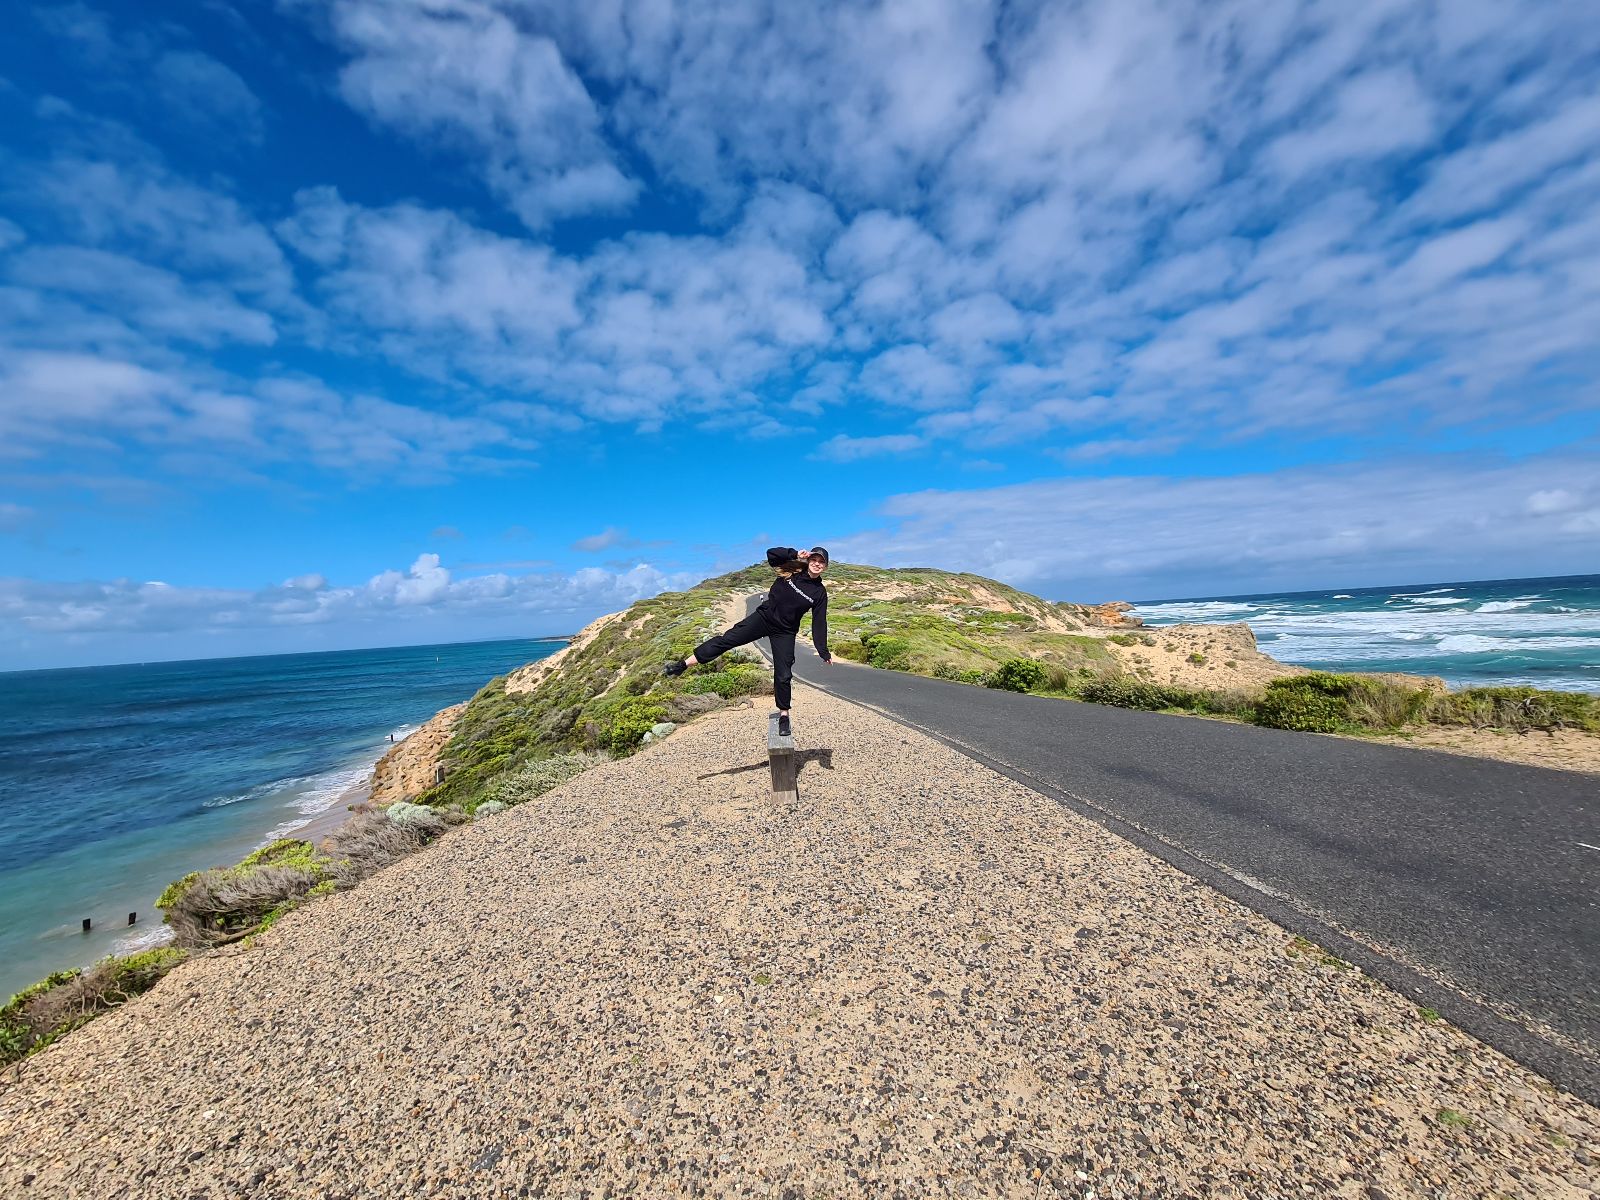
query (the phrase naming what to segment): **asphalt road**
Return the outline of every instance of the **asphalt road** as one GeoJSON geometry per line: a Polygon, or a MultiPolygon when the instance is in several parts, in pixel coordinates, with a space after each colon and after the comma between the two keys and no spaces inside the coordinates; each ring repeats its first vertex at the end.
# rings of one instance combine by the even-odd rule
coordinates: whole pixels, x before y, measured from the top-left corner
{"type": "MultiPolygon", "coordinates": [[[[1592,1103],[1600,1103],[1600,848],[1600,782],[1591,776],[1357,741],[1019,695],[845,663],[823,664],[802,642],[796,676],[922,730],[1089,817],[1356,965],[1592,1103]]],[[[805,746],[804,693],[795,707],[795,740],[805,746]]]]}

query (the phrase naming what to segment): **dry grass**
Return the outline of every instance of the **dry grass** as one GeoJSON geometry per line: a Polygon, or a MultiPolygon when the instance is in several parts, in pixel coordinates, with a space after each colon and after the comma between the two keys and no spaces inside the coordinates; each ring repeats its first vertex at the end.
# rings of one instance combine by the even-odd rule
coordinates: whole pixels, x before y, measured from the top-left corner
{"type": "Polygon", "coordinates": [[[322,882],[323,874],[317,867],[297,864],[266,864],[250,869],[216,869],[195,873],[169,905],[164,905],[166,919],[179,946],[197,948],[225,944],[252,930],[287,901],[301,898],[322,882]]]}
{"type": "Polygon", "coordinates": [[[325,838],[321,846],[329,861],[324,871],[338,889],[345,889],[396,861],[421,849],[445,830],[447,822],[443,815],[434,814],[432,819],[403,824],[391,820],[383,810],[359,812],[325,838]]]}

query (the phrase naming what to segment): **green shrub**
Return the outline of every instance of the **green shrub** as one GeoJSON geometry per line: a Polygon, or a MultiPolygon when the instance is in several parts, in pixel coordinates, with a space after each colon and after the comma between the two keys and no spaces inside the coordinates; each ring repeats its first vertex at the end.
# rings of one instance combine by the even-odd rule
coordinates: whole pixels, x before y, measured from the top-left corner
{"type": "Polygon", "coordinates": [[[1130,647],[1139,643],[1140,639],[1135,635],[1127,633],[1111,634],[1107,640],[1125,647],[1130,647]]]}
{"type": "Polygon", "coordinates": [[[513,806],[530,801],[567,782],[591,767],[610,760],[606,755],[577,752],[532,760],[516,771],[494,781],[485,794],[487,801],[513,806]]]}
{"type": "Polygon", "coordinates": [[[180,946],[205,946],[233,941],[252,930],[283,904],[300,899],[328,875],[330,860],[305,840],[280,839],[246,857],[237,866],[193,872],[168,886],[156,901],[180,946]]]}
{"type": "Polygon", "coordinates": [[[1252,716],[1259,696],[1257,692],[1243,689],[1230,689],[1221,691],[1207,690],[1196,693],[1197,699],[1196,710],[1205,714],[1236,717],[1248,720],[1252,716]]]}
{"type": "Polygon", "coordinates": [[[1427,698],[1425,717],[1434,723],[1482,728],[1503,728],[1517,731],[1571,729],[1600,733],[1600,697],[1585,693],[1544,691],[1528,687],[1479,687],[1427,698]]]}
{"type": "Polygon", "coordinates": [[[1432,695],[1427,689],[1409,686],[1392,679],[1380,677],[1367,677],[1361,679],[1350,695],[1349,717],[1357,725],[1379,729],[1395,729],[1413,723],[1424,715],[1432,695]]]}
{"type": "Polygon", "coordinates": [[[1083,668],[1073,669],[1058,663],[1043,663],[1044,675],[1042,689],[1047,691],[1075,694],[1082,677],[1083,668]]]}
{"type": "Polygon", "coordinates": [[[771,686],[771,678],[764,668],[755,664],[736,663],[717,671],[688,675],[682,689],[691,694],[715,694],[727,699],[759,693],[771,686]]]}
{"type": "Polygon", "coordinates": [[[667,715],[665,706],[661,703],[641,698],[631,698],[617,706],[613,712],[606,741],[613,753],[620,755],[629,755],[638,749],[644,734],[656,724],[665,720],[667,715]]]}
{"type": "Polygon", "coordinates": [[[1078,698],[1088,702],[1149,711],[1168,709],[1204,709],[1205,694],[1182,688],[1161,685],[1129,675],[1108,673],[1083,682],[1077,688],[1078,698]]]}
{"type": "Polygon", "coordinates": [[[1187,657],[1187,661],[1193,665],[1202,666],[1207,662],[1206,655],[1197,651],[1190,653],[1187,657]]]}
{"type": "Polygon", "coordinates": [[[1017,692],[1027,692],[1039,686],[1045,679],[1045,667],[1034,660],[1023,658],[1011,658],[1001,664],[986,682],[992,688],[1017,692]]]}
{"type": "Polygon", "coordinates": [[[1359,689],[1360,681],[1351,676],[1322,672],[1314,672],[1304,675],[1273,679],[1255,705],[1253,722],[1267,727],[1310,732],[1337,732],[1355,725],[1351,710],[1351,698],[1359,689]]]}
{"type": "Polygon", "coordinates": [[[882,669],[907,671],[911,669],[909,654],[912,645],[906,638],[876,633],[862,633],[860,639],[867,652],[866,660],[869,665],[882,669]]]}

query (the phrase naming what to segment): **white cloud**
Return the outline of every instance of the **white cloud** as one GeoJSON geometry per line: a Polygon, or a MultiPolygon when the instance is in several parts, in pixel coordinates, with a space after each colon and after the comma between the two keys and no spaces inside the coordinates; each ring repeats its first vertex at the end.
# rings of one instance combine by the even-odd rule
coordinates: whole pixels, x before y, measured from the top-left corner
{"type": "Polygon", "coordinates": [[[174,370],[155,370],[114,358],[55,352],[25,352],[0,366],[0,454],[35,456],[56,445],[105,449],[120,437],[142,446],[204,451],[226,455],[234,475],[241,453],[253,460],[297,464],[309,461],[329,471],[434,480],[461,469],[484,469],[503,454],[527,449],[527,443],[501,424],[480,417],[456,416],[367,394],[339,392],[312,378],[277,374],[247,383],[174,370]]]}
{"type": "Polygon", "coordinates": [[[33,521],[37,515],[36,511],[31,507],[10,502],[0,502],[0,532],[7,533],[18,532],[33,521]]]}
{"type": "Polygon", "coordinates": [[[735,206],[747,175],[795,179],[855,203],[902,201],[913,195],[928,165],[939,162],[976,116],[993,85],[994,65],[985,47],[993,32],[996,5],[958,0],[892,0],[882,5],[805,7],[758,0],[734,12],[712,6],[572,5],[519,9],[558,38],[576,64],[615,91],[612,118],[664,178],[697,189],[723,210],[735,206]]]}
{"type": "Polygon", "coordinates": [[[308,574],[257,590],[192,587],[126,580],[61,583],[0,577],[0,654],[11,659],[49,646],[57,656],[71,652],[93,660],[136,636],[142,648],[195,647],[194,637],[211,638],[216,646],[282,649],[381,638],[443,636],[469,629],[522,632],[526,636],[572,631],[592,618],[666,589],[691,586],[697,580],[643,563],[615,572],[592,566],[572,573],[488,574],[458,578],[432,554],[422,554],[405,570],[383,571],[361,584],[331,585],[319,574],[308,574]]]}
{"type": "Polygon", "coordinates": [[[905,434],[856,437],[843,434],[838,434],[822,443],[815,452],[817,457],[837,462],[851,462],[880,456],[906,454],[922,449],[926,444],[925,438],[917,435],[905,434]]]}
{"type": "Polygon", "coordinates": [[[294,280],[282,250],[269,231],[228,194],[187,181],[152,160],[148,148],[140,146],[119,161],[68,154],[19,172],[13,186],[17,200],[41,216],[58,222],[82,244],[127,255],[183,273],[186,278],[208,281],[278,310],[294,307],[294,280]]]}
{"type": "Polygon", "coordinates": [[[601,134],[602,115],[553,39],[526,32],[512,14],[476,0],[434,0],[425,6],[396,0],[332,0],[326,15],[338,44],[353,56],[340,75],[341,92],[352,105],[378,121],[473,157],[487,184],[533,229],[557,217],[626,208],[638,193],[638,184],[623,173],[601,134]]]}
{"type": "Polygon", "coordinates": [[[600,533],[580,538],[572,544],[571,549],[583,553],[593,553],[616,547],[630,547],[638,544],[634,539],[629,538],[626,530],[615,527],[608,527],[600,533]]]}
{"type": "Polygon", "coordinates": [[[1275,169],[1290,177],[1301,177],[1325,168],[1354,160],[1369,160],[1422,147],[1430,140],[1435,128],[1433,104],[1409,69],[1381,68],[1354,77],[1342,86],[1326,119],[1315,127],[1283,135],[1268,148],[1266,156],[1275,169]]]}
{"type": "Polygon", "coordinates": [[[119,317],[152,336],[212,347],[228,341],[268,346],[277,339],[271,316],[240,304],[225,288],[187,280],[179,275],[118,254],[76,247],[30,245],[11,258],[6,274],[17,284],[68,297],[92,311],[99,310],[119,317]]]}
{"type": "MultiPolygon", "coordinates": [[[[1381,0],[1262,7],[1232,0],[1199,7],[1154,0],[1034,8],[889,3],[868,9],[750,5],[739,14],[627,4],[533,6],[505,0],[292,0],[341,51],[344,95],[382,125],[456,148],[534,227],[572,211],[563,180],[639,162],[705,201],[706,222],[684,233],[679,208],[645,214],[675,231],[521,237],[418,202],[355,203],[311,178],[286,213],[252,213],[221,187],[177,178],[151,149],[97,133],[98,158],[66,137],[57,159],[21,168],[5,197],[21,206],[0,300],[7,351],[95,354],[225,398],[205,402],[215,428],[261,428],[262,382],[215,378],[195,351],[256,346],[383,360],[422,379],[447,443],[482,450],[535,428],[560,434],[592,421],[781,436],[803,415],[847,439],[910,410],[916,422],[895,437],[994,446],[1032,441],[1042,453],[1084,459],[1189,445],[1479,428],[1594,406],[1584,367],[1600,317],[1600,220],[1593,215],[1595,126],[1582,70],[1597,34],[1570,12],[1453,11],[1381,0]]],[[[374,408],[379,435],[358,437],[364,403],[348,397],[333,420],[360,465],[383,458],[384,432],[403,431],[389,461],[415,460],[428,422],[405,406],[374,408]]],[[[75,8],[50,19],[86,47],[102,44],[105,21],[75,8]]],[[[101,436],[190,435],[199,427],[187,418],[111,425],[101,436]]],[[[74,418],[36,409],[34,445],[74,418]]],[[[294,405],[279,429],[312,439],[294,405]]]]}
{"type": "Polygon", "coordinates": [[[1582,497],[1577,491],[1556,488],[1538,490],[1528,496],[1524,506],[1526,512],[1536,517],[1569,512],[1579,507],[1582,503],[1582,497]]]}
{"type": "Polygon", "coordinates": [[[150,83],[163,97],[172,111],[204,133],[219,140],[240,137],[252,142],[260,142],[263,130],[262,106],[255,94],[237,73],[211,56],[191,49],[165,51],[157,58],[151,70],[150,83]]]}
{"type": "Polygon", "coordinates": [[[1124,477],[1052,480],[970,491],[930,490],[891,497],[880,507],[888,527],[840,540],[839,557],[888,565],[945,565],[951,563],[1062,599],[1222,594],[1287,585],[1311,586],[1480,577],[1489,569],[1510,576],[1567,573],[1592,559],[1594,527],[1583,519],[1555,525],[1543,518],[1597,504],[1591,454],[1566,454],[1500,464],[1459,457],[1327,467],[1304,467],[1220,478],[1124,477]]]}

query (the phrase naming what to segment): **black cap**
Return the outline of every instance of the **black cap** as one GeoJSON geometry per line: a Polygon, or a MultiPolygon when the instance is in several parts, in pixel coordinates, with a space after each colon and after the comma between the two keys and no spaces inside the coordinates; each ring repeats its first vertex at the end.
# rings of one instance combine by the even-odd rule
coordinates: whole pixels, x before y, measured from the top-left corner
{"type": "Polygon", "coordinates": [[[811,549],[810,554],[813,556],[820,556],[825,563],[831,562],[828,552],[824,547],[816,546],[811,549]]]}

